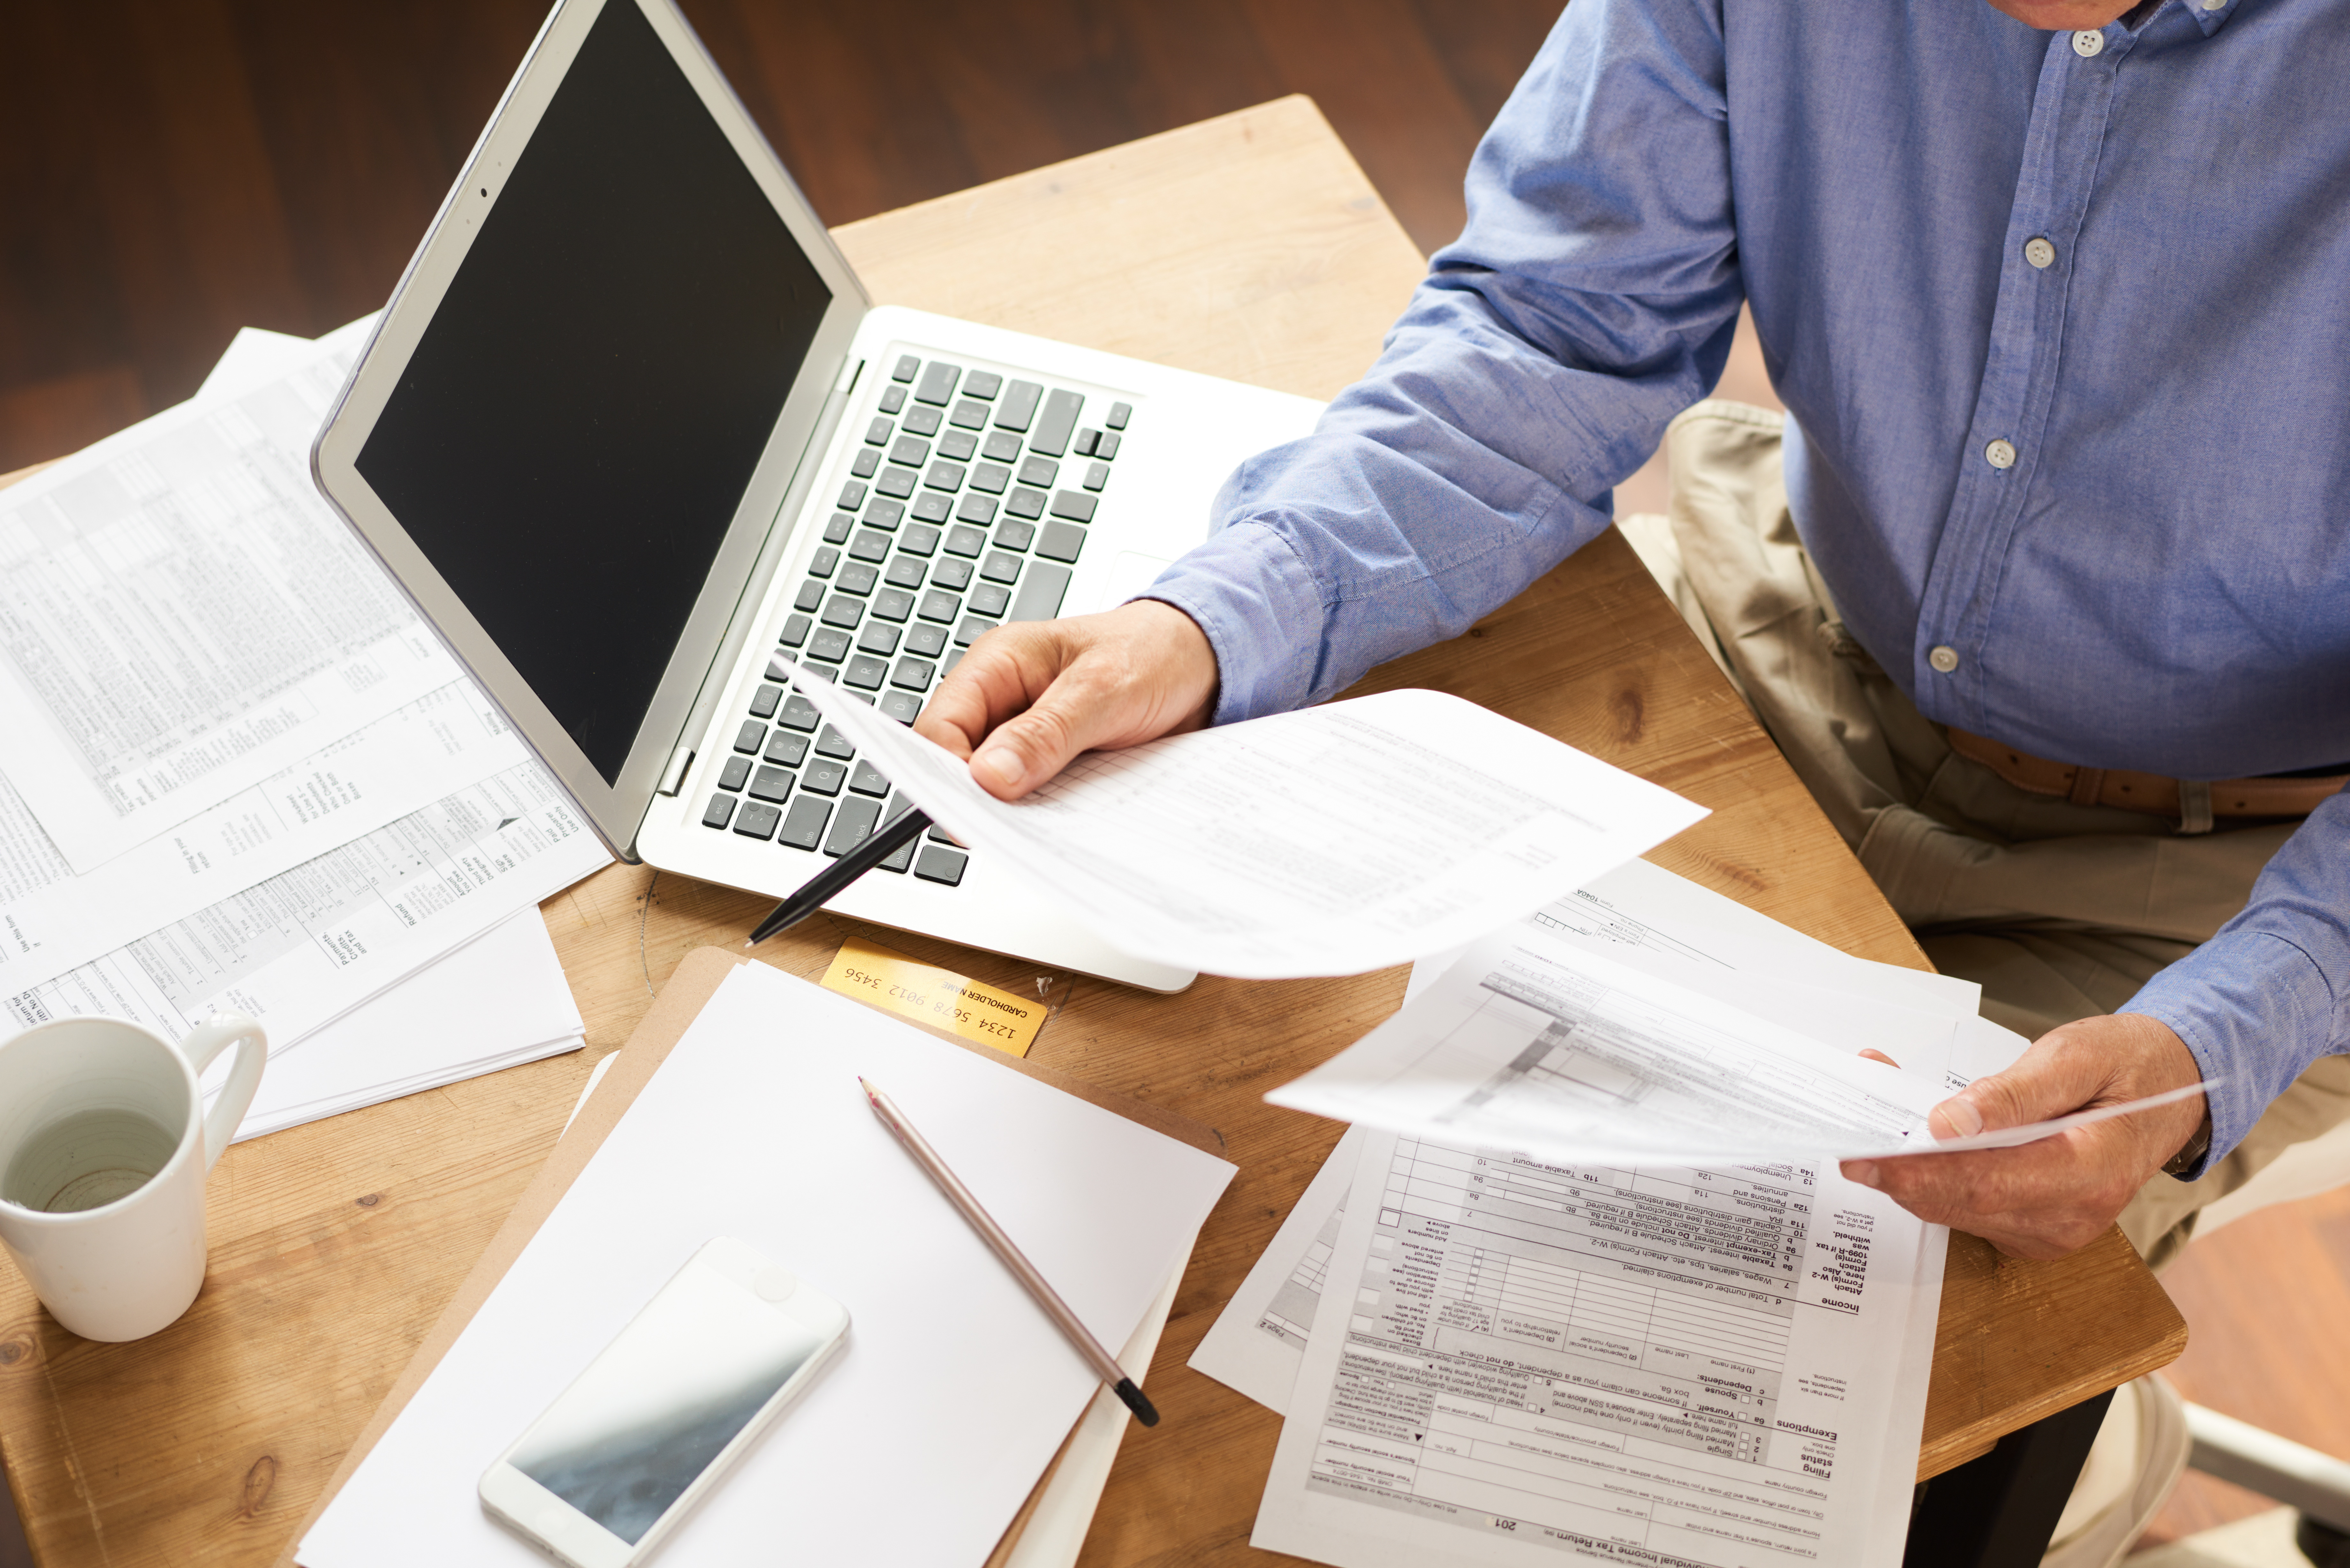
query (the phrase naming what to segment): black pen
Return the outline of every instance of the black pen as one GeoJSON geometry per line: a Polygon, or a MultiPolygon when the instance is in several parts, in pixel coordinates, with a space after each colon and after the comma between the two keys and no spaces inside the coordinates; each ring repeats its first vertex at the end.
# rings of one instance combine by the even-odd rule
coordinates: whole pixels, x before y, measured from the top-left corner
{"type": "Polygon", "coordinates": [[[910,806],[820,871],[782,902],[754,929],[744,945],[748,948],[808,918],[837,894],[931,826],[931,820],[923,811],[910,806]]]}

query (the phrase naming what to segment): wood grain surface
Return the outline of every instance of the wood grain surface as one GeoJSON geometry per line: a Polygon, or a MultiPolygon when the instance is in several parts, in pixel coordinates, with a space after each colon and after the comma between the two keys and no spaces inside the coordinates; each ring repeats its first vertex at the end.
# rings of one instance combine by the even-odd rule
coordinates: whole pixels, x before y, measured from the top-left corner
{"type": "MultiPolygon", "coordinates": [[[[754,896],[617,864],[542,906],[588,1025],[588,1049],[236,1146],[223,1160],[208,1193],[211,1273],[196,1306],[172,1329],[134,1345],[94,1345],[57,1330],[12,1272],[0,1279],[0,1440],[34,1547],[46,1563],[265,1563],[276,1556],[553,1146],[593,1059],[625,1039],[689,950],[737,943],[766,906],[754,896]]],[[[1325,398],[1362,370],[1421,269],[1419,255],[1310,102],[1292,98],[843,228],[838,239],[878,299],[941,310],[1325,398]]],[[[1087,1564],[1275,1562],[1245,1544],[1279,1421],[1182,1365],[1336,1137],[1336,1127],[1263,1105],[1262,1094],[1350,1043],[1399,1004],[1403,971],[1351,979],[1253,983],[1204,978],[1182,995],[1160,998],[1077,976],[1031,1053],[1035,1062],[1207,1123],[1242,1172],[1203,1233],[1149,1378],[1164,1423],[1129,1435],[1093,1530],[1087,1564]]],[[[1621,540],[1612,531],[1463,637],[1376,670],[1362,691],[1419,684],[1467,696],[1704,803],[1714,814],[1651,858],[1853,953],[1923,967],[1918,950],[1621,540]]],[[[1983,1450],[1999,1434],[2165,1362],[2184,1344],[2178,1316],[2117,1235],[2059,1264],[2007,1264],[1963,1238],[1951,1249],[1921,1474],[1983,1450]]],[[[920,958],[1026,992],[1035,966],[896,932],[863,932],[920,958]]],[[[762,947],[757,959],[812,978],[856,925],[823,916],[762,947]]]]}

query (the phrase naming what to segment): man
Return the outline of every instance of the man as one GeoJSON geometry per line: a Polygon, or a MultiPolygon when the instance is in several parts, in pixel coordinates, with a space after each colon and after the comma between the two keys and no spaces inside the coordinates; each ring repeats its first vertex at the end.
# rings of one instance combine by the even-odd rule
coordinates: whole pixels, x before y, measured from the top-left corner
{"type": "Polygon", "coordinates": [[[1719,375],[1743,301],[1789,414],[1783,429],[1703,410],[1675,432],[1676,527],[1692,582],[1744,688],[1808,784],[1941,967],[1984,981],[1987,1011],[2039,1036],[2018,1064],[1942,1106],[1937,1126],[1963,1133],[2199,1084],[2206,1093],[2017,1149],[1850,1164],[1847,1175],[2017,1256],[2060,1256],[2116,1221],[2158,1263],[2185,1241],[2197,1210],[2350,1114],[2350,804],[2336,795],[2350,752],[2350,0],[1575,0],[1475,157],[1464,234],[1439,255],[1369,375],[1335,401],[1315,434],[1246,463],[1219,497],[1219,530],[1136,601],[1107,614],[990,633],[945,683],[917,727],[966,755],[984,788],[1015,798],[1079,752],[1326,699],[1377,662],[1462,630],[1607,524],[1610,493],[1719,375]]]}

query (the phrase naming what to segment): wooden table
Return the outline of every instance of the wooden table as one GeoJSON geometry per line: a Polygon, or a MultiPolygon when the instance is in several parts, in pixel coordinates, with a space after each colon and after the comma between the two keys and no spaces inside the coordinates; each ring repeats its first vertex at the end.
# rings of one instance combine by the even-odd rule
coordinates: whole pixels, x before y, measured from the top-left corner
{"type": "MultiPolygon", "coordinates": [[[[345,1450],[549,1149],[595,1058],[620,1044],[682,954],[703,943],[737,944],[766,903],[741,893],[617,864],[542,907],[588,1023],[588,1050],[261,1138],[229,1150],[209,1188],[209,1282],[187,1317],[148,1341],[112,1346],[77,1340],[49,1321],[12,1270],[0,1270],[0,1442],[29,1537],[45,1564],[265,1563],[282,1554],[345,1450]]],[[[1293,98],[845,227],[836,236],[875,296],[1327,399],[1367,366],[1424,264],[1310,101],[1293,98]]],[[[1261,1094],[1350,1043],[1399,1004],[1403,970],[1352,979],[1251,984],[1205,977],[1182,995],[1160,998],[1080,977],[1036,1044],[1034,1059],[1195,1116],[1217,1128],[1242,1170],[1202,1235],[1149,1381],[1166,1423],[1129,1433],[1090,1538],[1087,1564],[1271,1563],[1246,1543],[1279,1420],[1183,1365],[1336,1138],[1336,1127],[1264,1106],[1261,1094]]],[[[1483,703],[1704,803],[1714,814],[1650,858],[1859,956],[1925,968],[1923,956],[1621,539],[1611,532],[1458,640],[1382,667],[1359,690],[1428,685],[1483,703]]],[[[1919,1471],[1928,1477],[1985,1451],[2002,1435],[2172,1360],[2185,1345],[2184,1324],[2117,1233],[2061,1263],[2004,1263],[1971,1238],[1953,1239],[1919,1471]]],[[[824,917],[762,948],[760,959],[805,976],[819,972],[853,924],[824,917]]],[[[898,933],[875,933],[892,945],[1024,991],[1034,967],[898,933]]]]}

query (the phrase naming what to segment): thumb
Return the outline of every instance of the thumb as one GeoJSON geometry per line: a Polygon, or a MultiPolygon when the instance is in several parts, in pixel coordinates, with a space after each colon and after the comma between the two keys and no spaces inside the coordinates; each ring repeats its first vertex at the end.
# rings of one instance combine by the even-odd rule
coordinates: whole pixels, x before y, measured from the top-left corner
{"type": "Polygon", "coordinates": [[[1075,670],[1064,672],[1029,709],[993,729],[972,756],[970,766],[972,778],[998,799],[1014,800],[1058,773],[1070,760],[1097,743],[1119,717],[1075,670]]]}
{"type": "Polygon", "coordinates": [[[1939,1137],[1970,1137],[1981,1132],[2017,1127],[2058,1116],[2089,1106],[2107,1085],[2107,1075],[2091,1054],[2059,1050],[2054,1041],[2045,1036],[2006,1070],[1979,1079],[1933,1109],[1929,1117],[1929,1128],[1939,1137]]]}

